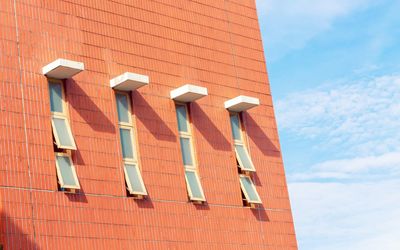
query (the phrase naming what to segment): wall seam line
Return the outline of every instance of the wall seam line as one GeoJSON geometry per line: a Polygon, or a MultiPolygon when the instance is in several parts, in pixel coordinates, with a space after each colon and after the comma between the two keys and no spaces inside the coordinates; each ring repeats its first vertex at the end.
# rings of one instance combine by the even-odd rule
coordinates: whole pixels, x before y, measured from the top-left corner
{"type": "Polygon", "coordinates": [[[17,14],[17,5],[16,0],[13,0],[14,17],[15,25],[17,52],[19,71],[19,79],[18,79],[20,87],[21,95],[21,103],[23,119],[23,124],[25,141],[26,159],[28,169],[29,185],[29,195],[31,207],[31,214],[32,214],[31,218],[33,233],[33,239],[36,243],[36,233],[35,226],[34,209],[33,200],[32,183],[31,168],[29,151],[29,147],[27,131],[27,123],[25,103],[25,95],[24,88],[22,80],[23,68],[22,70],[21,53],[19,35],[19,30],[17,14]]]}

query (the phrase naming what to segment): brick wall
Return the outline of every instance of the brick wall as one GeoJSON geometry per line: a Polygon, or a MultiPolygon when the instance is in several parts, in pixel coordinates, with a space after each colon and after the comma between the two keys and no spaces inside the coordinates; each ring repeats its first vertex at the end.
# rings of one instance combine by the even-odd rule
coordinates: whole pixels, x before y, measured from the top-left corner
{"type": "Polygon", "coordinates": [[[256,249],[297,249],[288,194],[254,0],[45,0],[2,0],[0,6],[0,205],[1,232],[0,241],[6,249],[256,249]],[[71,154],[82,189],[77,195],[58,191],[51,126],[47,78],[41,74],[41,67],[57,58],[67,58],[85,63],[85,71],[64,82],[71,126],[78,149],[71,154]],[[126,195],[114,92],[109,86],[110,79],[127,71],[150,75],[150,84],[131,93],[142,174],[149,196],[147,200],[136,200],[126,195]],[[197,205],[188,201],[178,136],[174,103],[169,97],[169,91],[186,83],[197,84],[208,88],[209,95],[191,104],[194,143],[196,148],[199,172],[207,201],[207,205],[197,205]],[[264,205],[253,210],[243,206],[229,121],[229,113],[224,109],[223,102],[238,95],[259,97],[261,104],[243,115],[251,157],[257,170],[255,182],[264,205]]]}

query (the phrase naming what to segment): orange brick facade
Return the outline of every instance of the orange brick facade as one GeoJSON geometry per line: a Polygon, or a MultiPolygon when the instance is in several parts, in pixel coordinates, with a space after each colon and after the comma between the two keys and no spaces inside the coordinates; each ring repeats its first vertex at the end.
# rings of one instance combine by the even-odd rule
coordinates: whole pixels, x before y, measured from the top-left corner
{"type": "Polygon", "coordinates": [[[262,45],[254,0],[13,0],[2,0],[0,4],[0,174],[0,243],[7,249],[297,249],[292,217],[262,45]],[[71,155],[82,188],[75,194],[58,191],[50,116],[48,83],[41,71],[42,67],[57,58],[67,58],[85,63],[85,70],[64,82],[71,127],[78,148],[71,155]],[[149,196],[141,201],[127,196],[123,171],[114,92],[108,81],[127,70],[150,76],[150,84],[131,93],[137,145],[143,179],[149,196]],[[198,163],[198,169],[207,203],[195,204],[188,199],[179,143],[174,102],[169,98],[169,91],[186,83],[192,83],[207,87],[209,95],[191,104],[192,128],[198,163]],[[253,96],[260,99],[261,105],[242,114],[250,154],[257,170],[254,180],[263,205],[256,208],[243,207],[228,112],[224,107],[224,101],[239,95],[253,96]]]}

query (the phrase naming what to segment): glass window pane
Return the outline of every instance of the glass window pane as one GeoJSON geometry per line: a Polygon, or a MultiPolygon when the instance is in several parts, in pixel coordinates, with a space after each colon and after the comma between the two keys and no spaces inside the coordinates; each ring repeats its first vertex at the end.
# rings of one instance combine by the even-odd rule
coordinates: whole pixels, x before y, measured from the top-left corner
{"type": "Polygon", "coordinates": [[[69,130],[69,125],[67,124],[67,120],[63,118],[58,118],[54,117],[52,118],[55,128],[55,132],[59,138],[60,146],[73,147],[74,145],[73,139],[70,135],[69,130]]]}
{"type": "Polygon", "coordinates": [[[182,132],[188,132],[187,116],[186,107],[182,105],[176,105],[176,111],[178,123],[178,130],[182,132]]]}
{"type": "Polygon", "coordinates": [[[180,140],[181,149],[183,161],[184,165],[187,165],[192,166],[193,164],[192,156],[191,151],[191,143],[189,138],[185,138],[181,137],[180,140]]]}
{"type": "Polygon", "coordinates": [[[128,129],[120,128],[120,135],[122,151],[123,158],[127,158],[134,159],[133,147],[131,133],[131,129],[128,129]]]}
{"type": "Polygon", "coordinates": [[[137,166],[133,164],[125,164],[126,171],[130,182],[133,190],[133,192],[146,193],[146,191],[143,187],[142,184],[142,180],[140,175],[139,174],[139,170],[137,166]]]}
{"type": "Polygon", "coordinates": [[[69,157],[65,156],[61,156],[57,155],[56,158],[61,175],[62,180],[64,184],[65,185],[72,186],[76,186],[78,185],[75,180],[73,172],[73,167],[69,157]]]}
{"type": "Polygon", "coordinates": [[[237,140],[241,140],[240,123],[238,116],[239,115],[232,115],[234,116],[230,116],[231,126],[232,134],[234,139],[237,140]]]}
{"type": "Polygon", "coordinates": [[[244,166],[241,166],[243,169],[252,170],[254,169],[253,165],[244,146],[242,145],[235,145],[236,151],[243,165],[244,166]]]}
{"type": "Polygon", "coordinates": [[[130,122],[129,115],[129,106],[128,99],[126,95],[120,94],[117,93],[116,96],[117,110],[118,114],[118,118],[119,122],[124,122],[128,123],[130,122]]]}
{"type": "Polygon", "coordinates": [[[58,112],[62,113],[63,112],[62,91],[62,87],[60,83],[49,83],[50,102],[51,111],[54,112],[58,112]]]}
{"type": "Polygon", "coordinates": [[[250,201],[260,201],[258,194],[255,188],[254,187],[252,182],[250,178],[249,177],[241,176],[240,175],[240,180],[247,194],[250,201]]]}
{"type": "Polygon", "coordinates": [[[195,172],[191,171],[186,171],[185,173],[193,198],[198,198],[202,199],[203,197],[200,184],[196,176],[197,175],[195,172]]]}

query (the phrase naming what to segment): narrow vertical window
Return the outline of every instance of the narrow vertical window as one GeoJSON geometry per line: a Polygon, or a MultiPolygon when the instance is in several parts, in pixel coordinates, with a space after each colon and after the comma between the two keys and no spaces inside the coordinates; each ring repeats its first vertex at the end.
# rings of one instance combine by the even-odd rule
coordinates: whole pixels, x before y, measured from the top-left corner
{"type": "Polygon", "coordinates": [[[231,122],[232,134],[234,141],[234,146],[237,160],[241,169],[245,171],[255,171],[255,169],[247,150],[244,142],[242,132],[240,118],[239,114],[231,114],[230,118],[231,122]]]}
{"type": "Polygon", "coordinates": [[[62,153],[56,153],[56,163],[57,173],[60,185],[61,188],[74,189],[80,189],[80,187],[76,172],[70,156],[68,154],[62,153]]]}
{"type": "Polygon", "coordinates": [[[230,113],[230,119],[232,134],[234,141],[234,148],[240,174],[239,177],[241,188],[246,205],[247,204],[261,203],[261,200],[258,194],[255,186],[251,178],[252,173],[256,172],[256,170],[249,154],[245,143],[240,115],[237,113],[230,113]]]}
{"type": "Polygon", "coordinates": [[[67,150],[76,150],[76,145],[72,133],[68,117],[68,110],[65,104],[65,96],[63,82],[59,80],[49,80],[49,91],[51,118],[52,130],[56,148],[55,158],[57,174],[59,186],[62,190],[72,191],[80,188],[80,186],[72,160],[67,150]]]}
{"type": "Polygon", "coordinates": [[[137,154],[135,145],[134,134],[134,128],[132,118],[132,114],[130,102],[130,98],[129,94],[120,92],[116,92],[116,102],[118,118],[119,131],[123,161],[125,177],[127,188],[130,194],[135,195],[147,195],[147,193],[141,174],[139,166],[139,162],[137,158],[137,154]]]}
{"type": "Polygon", "coordinates": [[[254,184],[251,179],[250,176],[242,175],[240,175],[240,182],[242,191],[246,199],[249,203],[261,203],[261,200],[258,194],[254,184]]]}
{"type": "Polygon", "coordinates": [[[190,200],[197,201],[205,201],[205,196],[201,184],[197,169],[197,166],[194,153],[193,142],[189,119],[189,114],[187,104],[176,104],[176,111],[178,126],[180,146],[181,148],[182,159],[185,171],[185,178],[187,186],[188,193],[190,200]]]}
{"type": "Polygon", "coordinates": [[[49,81],[50,106],[52,117],[52,121],[51,119],[53,133],[56,145],[60,149],[67,149],[76,150],[76,146],[69,123],[67,109],[65,103],[65,98],[63,84],[61,81],[49,81]]]}

